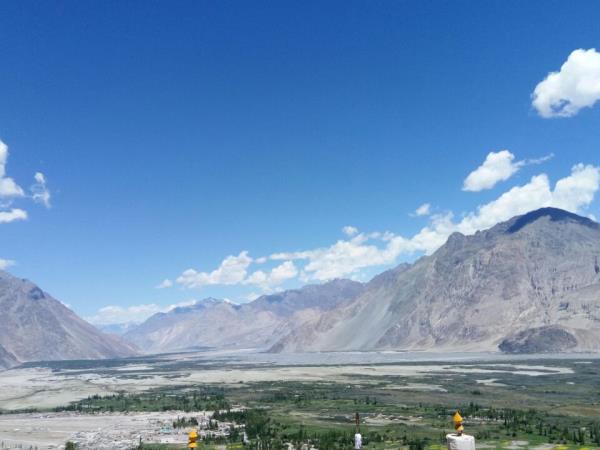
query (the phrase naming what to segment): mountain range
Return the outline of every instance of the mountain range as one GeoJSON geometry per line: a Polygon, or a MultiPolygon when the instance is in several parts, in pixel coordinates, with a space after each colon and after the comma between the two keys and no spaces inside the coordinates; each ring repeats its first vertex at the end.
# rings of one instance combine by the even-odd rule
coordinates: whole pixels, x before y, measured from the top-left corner
{"type": "Polygon", "coordinates": [[[348,280],[334,280],[320,285],[312,285],[271,295],[265,295],[249,303],[239,305],[226,301],[209,298],[190,306],[176,308],[166,313],[157,313],[139,326],[125,333],[123,338],[149,353],[185,350],[200,347],[235,348],[267,348],[274,344],[296,326],[337,308],[361,294],[365,288],[363,284],[348,280]]]}

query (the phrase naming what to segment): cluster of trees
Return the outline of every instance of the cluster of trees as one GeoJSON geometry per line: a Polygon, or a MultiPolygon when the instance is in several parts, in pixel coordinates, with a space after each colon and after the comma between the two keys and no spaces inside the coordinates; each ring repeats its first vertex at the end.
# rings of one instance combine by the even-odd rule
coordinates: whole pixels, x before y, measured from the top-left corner
{"type": "Polygon", "coordinates": [[[194,417],[186,418],[188,417],[178,417],[172,424],[173,428],[185,428],[194,426],[198,426],[198,422],[196,418],[194,417]]]}
{"type": "MultiPolygon", "coordinates": [[[[534,409],[520,410],[508,408],[484,408],[475,403],[471,403],[461,408],[461,412],[467,419],[472,418],[479,419],[486,423],[497,423],[500,431],[507,436],[515,437],[521,434],[532,434],[546,438],[549,443],[571,443],[581,445],[591,443],[600,446],[600,423],[592,422],[582,424],[580,419],[570,418],[566,416],[552,415],[548,413],[534,409]]],[[[482,429],[477,432],[476,437],[480,439],[490,439],[492,436],[489,429],[482,429]]],[[[449,414],[445,408],[439,412],[445,417],[449,414]]]]}
{"type": "Polygon", "coordinates": [[[377,398],[375,397],[371,397],[367,395],[366,397],[362,398],[355,398],[354,400],[354,404],[377,405],[378,403],[377,398]]]}
{"type": "Polygon", "coordinates": [[[56,408],[56,411],[103,412],[126,412],[179,410],[188,412],[195,411],[226,409],[231,407],[221,392],[194,391],[187,394],[163,392],[153,392],[138,394],[127,394],[123,393],[114,395],[104,396],[95,395],[73,403],[65,407],[56,408]]]}

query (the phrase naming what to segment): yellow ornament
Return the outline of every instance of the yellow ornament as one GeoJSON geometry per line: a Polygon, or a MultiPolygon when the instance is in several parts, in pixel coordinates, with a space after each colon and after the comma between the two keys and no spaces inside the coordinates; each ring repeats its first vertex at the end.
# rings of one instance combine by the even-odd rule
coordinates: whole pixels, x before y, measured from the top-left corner
{"type": "Polygon", "coordinates": [[[453,417],[454,427],[457,432],[461,433],[464,429],[463,423],[463,419],[459,412],[457,411],[454,415],[453,417]]]}
{"type": "Polygon", "coordinates": [[[193,449],[197,448],[198,444],[196,442],[198,438],[198,435],[196,430],[193,430],[189,433],[188,438],[188,448],[193,449]]]}

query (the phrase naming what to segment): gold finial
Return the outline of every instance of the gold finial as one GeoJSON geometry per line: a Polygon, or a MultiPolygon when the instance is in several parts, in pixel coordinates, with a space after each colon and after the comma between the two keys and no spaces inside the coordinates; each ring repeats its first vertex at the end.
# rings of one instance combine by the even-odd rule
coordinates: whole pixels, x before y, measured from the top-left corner
{"type": "Polygon", "coordinates": [[[188,438],[188,448],[191,449],[196,449],[198,446],[197,442],[196,442],[198,438],[198,434],[196,430],[194,429],[189,433],[188,438]]]}
{"type": "Polygon", "coordinates": [[[460,435],[464,430],[463,422],[463,418],[462,417],[458,411],[457,410],[453,417],[454,427],[456,432],[460,435]]]}

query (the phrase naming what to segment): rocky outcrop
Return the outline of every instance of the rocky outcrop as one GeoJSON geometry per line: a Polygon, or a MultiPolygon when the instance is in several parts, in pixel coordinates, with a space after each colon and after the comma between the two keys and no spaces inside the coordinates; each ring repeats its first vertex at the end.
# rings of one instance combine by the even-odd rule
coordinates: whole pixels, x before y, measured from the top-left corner
{"type": "Polygon", "coordinates": [[[545,326],[521,331],[515,335],[505,339],[500,343],[499,348],[501,351],[509,353],[555,353],[568,351],[576,347],[578,342],[575,336],[561,327],[557,326],[545,326]]]}

